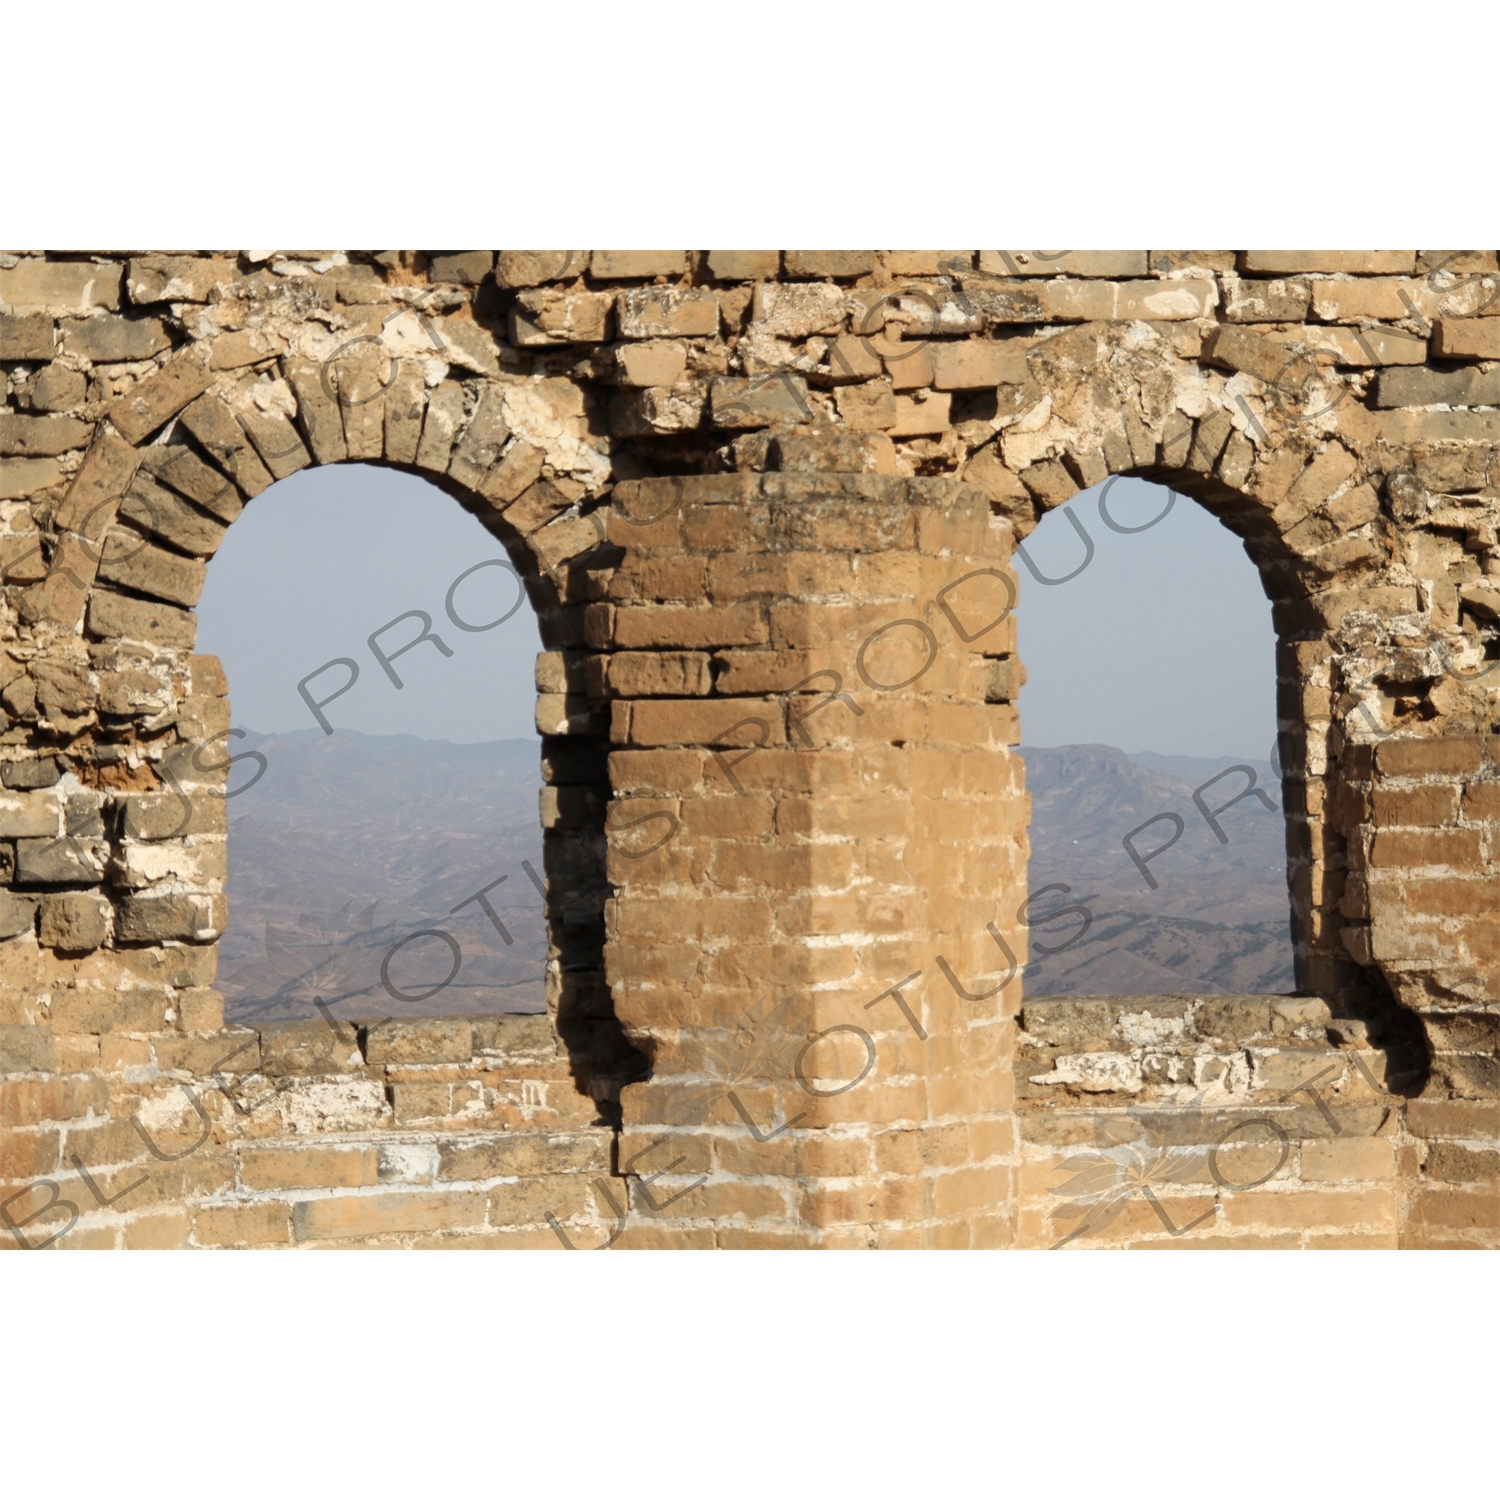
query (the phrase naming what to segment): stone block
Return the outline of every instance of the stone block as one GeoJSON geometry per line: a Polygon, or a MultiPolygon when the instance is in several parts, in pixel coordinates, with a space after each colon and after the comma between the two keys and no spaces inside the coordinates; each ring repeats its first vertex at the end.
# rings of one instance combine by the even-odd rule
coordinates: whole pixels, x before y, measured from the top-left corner
{"type": "Polygon", "coordinates": [[[1440,371],[1422,367],[1383,369],[1376,379],[1376,406],[1380,408],[1415,407],[1438,405],[1467,407],[1500,405],[1500,368],[1485,371],[1471,368],[1448,371],[1440,371]]]}
{"type": "Polygon", "coordinates": [[[662,276],[680,276],[685,273],[687,256],[685,251],[652,251],[648,250],[604,251],[595,250],[590,257],[589,273],[592,278],[603,280],[643,278],[662,276]]]}
{"type": "Polygon", "coordinates": [[[131,894],[123,898],[118,909],[116,927],[117,939],[122,942],[147,943],[174,941],[205,943],[214,941],[223,931],[226,919],[225,898],[221,895],[167,895],[131,894]]]}
{"type": "Polygon", "coordinates": [[[725,377],[714,380],[711,387],[711,416],[714,426],[734,430],[768,427],[776,423],[792,424],[810,420],[813,412],[807,398],[807,382],[800,376],[784,372],[775,376],[752,378],[725,377]]]}
{"type": "Polygon", "coordinates": [[[83,374],[58,363],[52,363],[39,371],[32,385],[32,410],[45,413],[73,411],[84,404],[87,392],[87,379],[83,374]]]}
{"type": "Polygon", "coordinates": [[[227,524],[236,519],[243,509],[243,500],[232,481],[200,458],[194,450],[185,444],[149,447],[142,453],[142,467],[161,483],[169,486],[227,524]]]}
{"type": "Polygon", "coordinates": [[[482,484],[510,437],[510,431],[503,414],[503,390],[500,386],[486,385],[482,391],[473,415],[453,451],[448,472],[457,481],[477,490],[482,484]]]}
{"type": "Polygon", "coordinates": [[[17,839],[16,882],[24,886],[96,886],[101,883],[109,853],[107,844],[101,839],[79,836],[17,839]]]}
{"type": "Polygon", "coordinates": [[[113,910],[111,903],[105,897],[81,892],[69,892],[42,898],[39,941],[44,946],[70,953],[90,952],[102,946],[108,938],[113,910]]]}
{"type": "Polygon", "coordinates": [[[771,438],[767,456],[767,468],[783,472],[896,474],[895,450],[890,438],[883,433],[834,430],[808,434],[777,434],[771,438]]]}
{"type": "Polygon", "coordinates": [[[119,516],[141,529],[170,543],[180,551],[199,557],[212,557],[225,535],[226,526],[219,518],[206,514],[176,494],[155,483],[143,471],[137,473],[119,507],[119,516]]]}
{"type": "Polygon", "coordinates": [[[802,251],[788,250],[783,257],[785,274],[790,277],[819,277],[852,278],[870,274],[875,268],[876,256],[874,251],[802,251]]]}
{"type": "Polygon", "coordinates": [[[269,330],[248,329],[224,334],[213,340],[210,350],[210,367],[216,371],[242,369],[271,361],[286,352],[285,340],[269,330]]]}
{"type": "Polygon", "coordinates": [[[8,939],[34,930],[38,903],[37,898],[20,895],[0,888],[0,939],[8,939]]]}
{"type": "Polygon", "coordinates": [[[1432,337],[1432,350],[1435,356],[1452,359],[1500,360],[1500,317],[1480,318],[1441,318],[1435,322],[1432,337]]]}
{"type": "Polygon", "coordinates": [[[1437,776],[1465,776],[1479,772],[1483,766],[1484,742],[1479,736],[1450,736],[1421,739],[1393,739],[1384,741],[1376,747],[1376,766],[1382,775],[1392,777],[1437,776]]]}
{"type": "Polygon", "coordinates": [[[0,269],[0,301],[13,313],[49,312],[57,315],[86,314],[96,307],[116,311],[120,308],[122,268],[118,263],[97,263],[90,261],[49,261],[37,259],[23,259],[10,269],[0,269]]]}
{"type": "Polygon", "coordinates": [[[180,352],[153,374],[145,378],[109,407],[106,414],[128,443],[138,444],[203,394],[214,378],[203,352],[195,347],[180,352]]]}
{"type": "Polygon", "coordinates": [[[752,316],[755,330],[773,338],[800,339],[817,334],[835,334],[842,331],[848,308],[848,298],[842,288],[824,283],[804,284],[761,283],[756,286],[752,303],[752,316]]]}
{"type": "Polygon", "coordinates": [[[1411,275],[1416,267],[1416,251],[1243,251],[1239,257],[1239,269],[1245,273],[1276,276],[1309,273],[1367,275],[1411,275]]]}
{"type": "Polygon", "coordinates": [[[32,417],[0,413],[0,455],[53,456],[86,447],[93,432],[93,424],[62,416],[32,417]]]}
{"type": "Polygon", "coordinates": [[[1147,251],[979,251],[979,271],[1005,277],[1071,277],[1094,278],[1145,277],[1150,270],[1147,251]]]}
{"type": "Polygon", "coordinates": [[[896,425],[898,418],[895,392],[891,383],[883,381],[872,381],[864,384],[839,388],[836,399],[839,414],[846,428],[855,433],[866,433],[887,431],[896,425]]]}
{"type": "Polygon", "coordinates": [[[260,1071],[271,1077],[363,1073],[364,1063],[352,1032],[342,1028],[337,1032],[319,1019],[310,1021],[269,1024],[260,1027],[260,1071]]]}
{"type": "Polygon", "coordinates": [[[513,344],[523,348],[582,343],[599,343],[608,341],[614,297],[606,293],[562,291],[548,287],[521,292],[510,315],[510,337],[513,344]]]}
{"type": "Polygon", "coordinates": [[[30,361],[51,361],[54,355],[54,320],[45,313],[18,315],[0,314],[0,362],[30,361]]]}
{"type": "Polygon", "coordinates": [[[641,388],[672,386],[684,375],[687,359],[687,348],[682,342],[652,341],[619,346],[615,351],[617,377],[622,385],[641,388]]]}
{"type": "Polygon", "coordinates": [[[87,629],[97,639],[121,639],[137,641],[152,645],[190,650],[195,640],[196,624],[194,615],[189,611],[158,602],[138,599],[103,588],[96,588],[91,591],[88,602],[87,629]]]}
{"type": "Polygon", "coordinates": [[[1302,323],[1306,317],[1311,295],[1307,282],[1277,279],[1244,281],[1234,278],[1226,282],[1225,316],[1230,323],[1302,323]]]}
{"type": "Polygon", "coordinates": [[[129,317],[102,315],[83,319],[65,320],[61,326],[63,351],[67,355],[84,359],[96,364],[111,364],[149,360],[170,346],[171,341],[162,320],[152,317],[129,317]]]}
{"type": "Polygon", "coordinates": [[[461,1017],[412,1020],[396,1020],[371,1029],[366,1057],[370,1065],[468,1063],[474,1054],[473,1028],[469,1020],[461,1017]]]}
{"type": "Polygon", "coordinates": [[[150,544],[133,531],[117,527],[106,533],[98,570],[99,578],[160,600],[187,607],[196,604],[206,578],[206,564],[150,544]]]}
{"type": "Polygon", "coordinates": [[[499,251],[495,269],[495,278],[498,286],[509,289],[535,287],[551,281],[574,280],[584,274],[589,262],[589,253],[585,251],[512,251],[499,251]]]}
{"type": "Polygon", "coordinates": [[[235,415],[273,479],[281,479],[308,466],[312,458],[299,433],[283,411],[274,408],[263,410],[250,398],[237,403],[235,415]]]}
{"type": "Polygon", "coordinates": [[[653,434],[696,430],[700,425],[709,390],[703,382],[690,380],[671,386],[621,391],[610,402],[610,431],[619,436],[645,436],[653,434]]]}
{"type": "MultiPolygon", "coordinates": [[[[57,1051],[52,1030],[49,1026],[0,1024],[0,1073],[37,1072],[55,1072],[57,1067],[57,1051]]],[[[11,1175],[1,1167],[0,1175],[11,1175]]]]}
{"type": "Polygon", "coordinates": [[[240,1157],[240,1181],[253,1191],[274,1191],[287,1189],[350,1188],[376,1186],[379,1149],[374,1146],[332,1147],[304,1145],[293,1147],[261,1147],[245,1150],[240,1157]]]}
{"type": "Polygon", "coordinates": [[[138,306],[164,302],[197,303],[207,302],[214,287],[239,278],[237,261],[230,257],[166,255],[149,255],[129,260],[126,278],[126,290],[130,301],[138,306]]]}
{"type": "Polygon", "coordinates": [[[719,332],[719,304],[717,294],[705,288],[643,287],[620,292],[616,305],[616,325],[618,336],[623,339],[691,338],[713,338],[719,332]]]}
{"type": "Polygon", "coordinates": [[[411,1192],[360,1193],[301,1201],[292,1206],[293,1232],[298,1242],[408,1235],[479,1226],[486,1220],[486,1198],[482,1192],[415,1191],[411,1192]]]}
{"type": "Polygon", "coordinates": [[[720,251],[707,252],[707,263],[710,275],[718,281],[749,281],[775,278],[780,270],[780,250],[750,251],[720,251]]]}
{"type": "Polygon", "coordinates": [[[437,283],[452,283],[464,286],[478,286],[494,270],[495,252],[486,250],[460,252],[432,253],[429,260],[428,280],[437,283]]]}
{"type": "Polygon", "coordinates": [[[927,352],[931,363],[933,386],[939,390],[973,390],[991,388],[1000,384],[1023,385],[1027,378],[1026,349],[1017,343],[975,339],[967,341],[934,343],[927,352]]]}
{"type": "Polygon", "coordinates": [[[199,397],[182,411],[181,421],[218,467],[233,480],[241,493],[250,499],[273,483],[273,477],[262,462],[245,431],[236,420],[229,407],[215,395],[207,394],[199,397]]]}
{"type": "Polygon", "coordinates": [[[63,483],[64,475],[61,465],[53,458],[32,459],[12,459],[0,459],[0,500],[17,500],[24,499],[63,483]]]}
{"type": "Polygon", "coordinates": [[[891,438],[931,435],[939,435],[949,428],[952,395],[932,393],[924,398],[896,395],[897,421],[888,431],[891,438]]]}

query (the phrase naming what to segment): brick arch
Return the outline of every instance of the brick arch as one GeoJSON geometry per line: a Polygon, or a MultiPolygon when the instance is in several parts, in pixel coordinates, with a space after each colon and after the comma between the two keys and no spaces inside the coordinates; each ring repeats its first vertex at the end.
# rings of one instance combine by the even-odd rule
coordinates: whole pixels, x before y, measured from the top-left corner
{"type": "MultiPolygon", "coordinates": [[[[3,1012],[41,1111],[16,1140],[90,1210],[78,1234],[212,1243],[339,1238],[698,1244],[975,1244],[1029,1241],[1013,1112],[1014,986],[986,993],[1026,956],[1018,922],[981,893],[1025,874],[1025,803],[1014,762],[1014,654],[983,596],[1040,512],[1113,473],[1165,478],[1243,536],[1276,607],[1288,763],[1302,762],[1293,879],[1307,926],[1298,984],[1330,1008],[1375,976],[1422,1018],[1434,1056],[1425,1096],[1409,1109],[1388,1089],[1372,1104],[1415,1135],[1400,1232],[1415,1244],[1484,1238],[1466,1168],[1494,1082],[1494,920],[1482,902],[1494,855],[1495,717],[1482,651],[1497,570],[1490,314],[1500,280],[1492,252],[474,252],[360,255],[28,256],[0,267],[0,361],[7,369],[4,559],[8,742],[5,814],[20,841],[64,813],[45,764],[75,750],[88,796],[170,800],[142,772],[151,750],[215,722],[210,667],[192,664],[181,566],[148,580],[100,544],[139,476],[201,509],[245,499],[305,462],[380,461],[422,472],[480,515],[513,551],[542,619],[544,713],[579,780],[557,788],[558,829],[608,827],[602,986],[558,994],[584,1034],[619,1026],[652,1062],[650,1079],[622,1086],[619,1133],[590,1123],[551,1033],[393,1039],[377,1055],[305,1056],[286,1037],[259,1037],[251,1089],[275,1088],[286,1143],[326,1128],[351,1158],[262,1159],[223,1089],[211,1094],[214,1141],[166,1194],[170,1223],[90,1204],[68,1152],[128,1177],[143,1157],[127,1122],[152,1123],[222,1060],[196,905],[175,912],[185,939],[98,921],[24,880],[7,893],[3,1012]],[[393,1132],[438,1144],[436,1177],[417,1183],[409,1154],[381,1155],[393,1132]],[[174,445],[194,454],[196,493],[147,468],[174,445]],[[903,658],[932,639],[939,656],[899,693],[903,658]],[[108,640],[138,641],[163,670],[109,655],[108,640]],[[142,726],[111,743],[104,719],[142,726]]],[[[1267,1036],[1324,1026],[1313,1013],[1266,1019],[1267,1036]]],[[[561,858],[555,876],[597,869],[583,839],[561,858]]]]}

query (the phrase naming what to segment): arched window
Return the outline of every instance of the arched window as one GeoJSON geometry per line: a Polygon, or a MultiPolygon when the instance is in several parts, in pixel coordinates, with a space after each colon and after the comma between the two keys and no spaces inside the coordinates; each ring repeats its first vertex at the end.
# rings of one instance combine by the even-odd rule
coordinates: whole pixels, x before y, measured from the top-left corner
{"type": "Polygon", "coordinates": [[[534,674],[539,641],[535,612],[503,546],[448,496],[416,476],[373,466],[343,465],[295,474],[256,497],[230,529],[211,566],[200,605],[199,650],[220,656],[226,670],[233,718],[221,753],[236,756],[227,785],[229,925],[221,944],[218,980],[230,1022],[543,1011],[546,951],[534,674]]]}
{"type": "Polygon", "coordinates": [[[1295,989],[1280,765],[1277,757],[1276,644],[1270,604],[1239,539],[1195,501],[1139,479],[1118,478],[1083,493],[1049,514],[1017,550],[1019,651],[1029,675],[1019,703],[1031,811],[1027,994],[1289,993],[1295,989]]]}

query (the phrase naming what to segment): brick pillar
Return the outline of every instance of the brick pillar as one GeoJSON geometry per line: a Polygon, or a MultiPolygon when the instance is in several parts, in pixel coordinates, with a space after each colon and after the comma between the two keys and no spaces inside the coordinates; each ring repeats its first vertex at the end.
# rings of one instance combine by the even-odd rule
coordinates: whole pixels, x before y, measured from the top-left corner
{"type": "Polygon", "coordinates": [[[1419,1017],[1426,1038],[1426,1085],[1405,1111],[1409,1145],[1403,1165],[1408,1189],[1401,1243],[1413,1249],[1500,1245],[1500,873],[1500,737],[1450,734],[1421,738],[1394,738],[1355,750],[1347,764],[1349,811],[1360,823],[1351,840],[1351,882],[1345,905],[1352,922],[1347,940],[1357,956],[1380,967],[1397,998],[1419,1017]]]}
{"type": "Polygon", "coordinates": [[[617,1016],[653,1065],[650,1080],[625,1088],[619,1168],[629,1178],[632,1214],[624,1243],[739,1246],[995,1245],[1009,1242],[1012,1222],[1011,1054],[1025,945],[1017,914],[1025,895],[1027,800],[1018,756],[1010,525],[992,516],[988,493],[959,481],[773,473],[630,482],[616,487],[609,537],[626,555],[587,618],[595,686],[612,698],[606,968],[617,1016]]]}

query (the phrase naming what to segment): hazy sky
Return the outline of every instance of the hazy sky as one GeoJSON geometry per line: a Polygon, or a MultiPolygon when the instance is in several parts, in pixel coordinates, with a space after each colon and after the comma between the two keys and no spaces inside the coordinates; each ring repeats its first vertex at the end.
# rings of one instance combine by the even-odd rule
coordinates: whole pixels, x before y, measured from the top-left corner
{"type": "MultiPolygon", "coordinates": [[[[1276,733],[1274,638],[1270,604],[1240,540],[1194,501],[1178,495],[1160,522],[1134,534],[1117,533],[1100,517],[1100,487],[1083,493],[1044,518],[1017,559],[1019,651],[1029,676],[1020,698],[1023,744],[1041,746],[1096,742],[1128,751],[1267,759],[1276,733]],[[1088,551],[1069,516],[1085,531],[1094,549],[1093,560],[1068,582],[1040,583],[1025,560],[1045,579],[1064,580],[1084,563],[1088,551]]],[[[1136,479],[1117,479],[1108,488],[1107,517],[1121,527],[1144,527],[1164,511],[1170,492],[1136,479]]]]}
{"type": "MultiPolygon", "coordinates": [[[[221,656],[230,678],[234,724],[267,733],[319,727],[296,685],[335,657],[359,664],[354,686],[321,710],[334,727],[471,742],[533,735],[533,666],[540,643],[529,601],[492,630],[465,633],[445,612],[447,590],[465,569],[506,556],[500,544],[445,494],[412,476],[365,465],[342,465],[298,473],[255,498],[232,528],[211,567],[200,608],[200,649],[221,656]],[[369,648],[368,637],[404,613],[424,610],[451,657],[427,641],[392,660],[399,691],[369,648]]],[[[1065,583],[1042,585],[1018,557],[1020,651],[1030,676],[1020,703],[1026,745],[1103,742],[1130,751],[1265,758],[1275,733],[1273,638],[1269,603],[1237,538],[1193,502],[1180,496],[1161,522],[1135,534],[1119,534],[1101,520],[1097,491],[1088,491],[1046,518],[1024,547],[1042,577],[1060,579],[1083,563],[1086,548],[1067,517],[1076,516],[1095,548],[1091,564],[1065,583]]],[[[467,578],[453,598],[457,614],[472,625],[494,620],[516,603],[519,584],[507,569],[490,565],[467,578]]],[[[1108,494],[1109,517],[1122,526],[1142,526],[1162,511],[1168,492],[1136,480],[1118,480],[1108,494]]],[[[390,656],[419,635],[421,620],[408,618],[379,635],[376,643],[390,656]]],[[[350,679],[348,668],[337,665],[307,683],[308,694],[321,701],[350,679]]]]}
{"type": "MultiPolygon", "coordinates": [[[[534,735],[534,663],[540,644],[534,612],[526,599],[505,623],[476,634],[455,627],[444,609],[454,579],[479,562],[505,559],[505,549],[449,497],[415,476],[362,464],[308,470],[278,482],[249,503],[211,564],[200,607],[199,649],[222,657],[230,683],[234,725],[265,733],[319,727],[297,684],[333,658],[347,657],[359,664],[354,686],[322,710],[333,727],[470,743],[534,735]],[[423,630],[419,619],[405,619],[376,639],[403,685],[398,691],[370,649],[367,637],[409,611],[424,611],[451,657],[429,642],[395,656],[423,630]]],[[[452,602],[460,619],[480,626],[501,616],[516,602],[520,583],[506,567],[484,567],[460,584],[452,602]]],[[[306,688],[314,700],[325,699],[351,678],[341,665],[315,678],[306,688]]]]}

